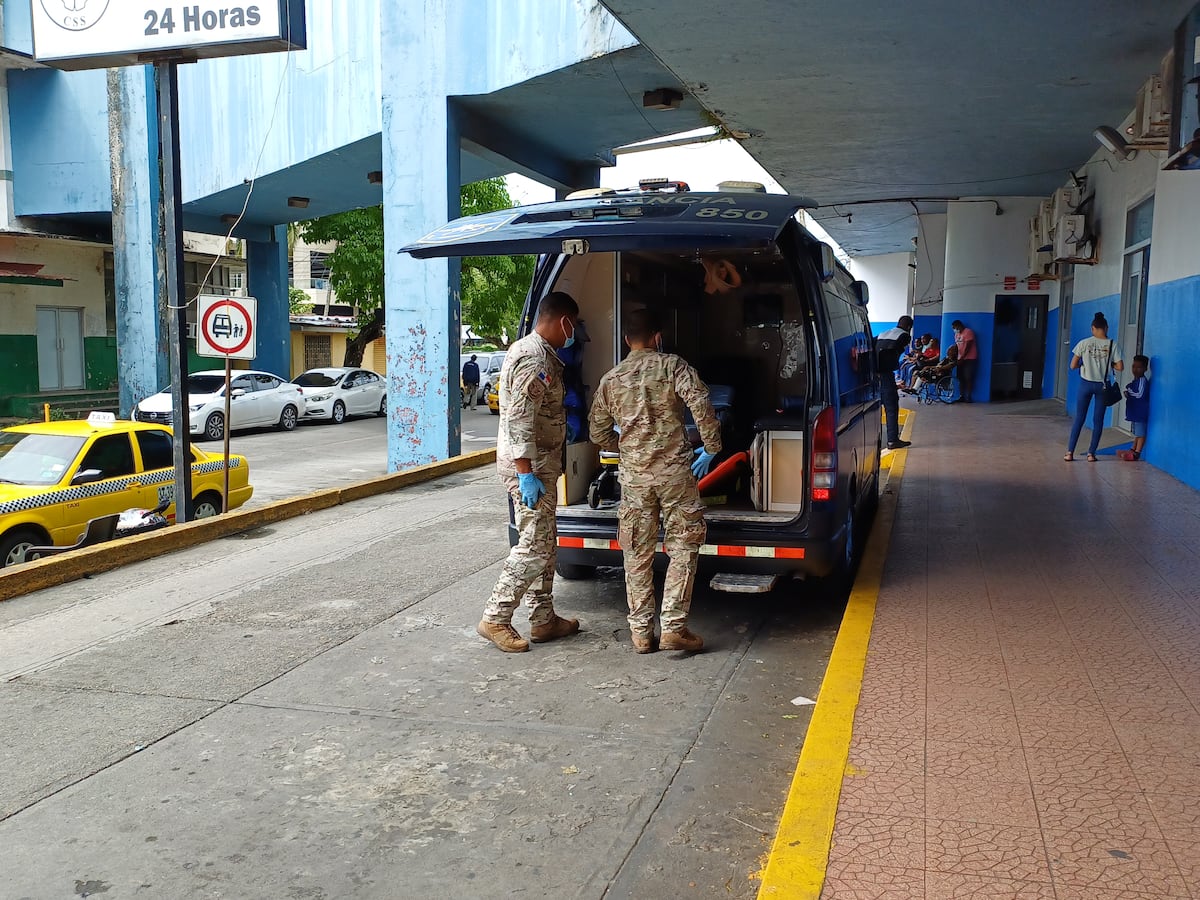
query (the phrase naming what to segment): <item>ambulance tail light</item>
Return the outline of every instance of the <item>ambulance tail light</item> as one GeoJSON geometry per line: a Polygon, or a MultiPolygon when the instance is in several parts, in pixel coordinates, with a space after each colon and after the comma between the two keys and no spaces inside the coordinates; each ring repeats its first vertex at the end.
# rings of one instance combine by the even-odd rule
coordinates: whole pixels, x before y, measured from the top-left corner
{"type": "Polygon", "coordinates": [[[811,465],[811,499],[815,502],[827,502],[833,500],[836,489],[837,469],[837,435],[835,411],[833,407],[827,407],[819,413],[813,430],[811,465]]]}

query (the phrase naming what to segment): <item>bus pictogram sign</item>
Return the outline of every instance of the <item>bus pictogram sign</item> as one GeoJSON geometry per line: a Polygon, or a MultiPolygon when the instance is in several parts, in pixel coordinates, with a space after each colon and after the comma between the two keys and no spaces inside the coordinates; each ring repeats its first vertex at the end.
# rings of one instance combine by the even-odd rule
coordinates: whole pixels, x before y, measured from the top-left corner
{"type": "Polygon", "coordinates": [[[253,359],[256,355],[256,298],[214,297],[200,297],[198,309],[197,354],[201,356],[237,359],[253,359]]]}

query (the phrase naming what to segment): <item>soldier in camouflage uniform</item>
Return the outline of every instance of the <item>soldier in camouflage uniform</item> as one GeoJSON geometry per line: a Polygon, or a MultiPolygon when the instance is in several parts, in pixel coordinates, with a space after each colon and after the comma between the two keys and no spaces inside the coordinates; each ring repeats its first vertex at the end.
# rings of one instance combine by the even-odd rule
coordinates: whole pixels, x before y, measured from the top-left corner
{"type": "Polygon", "coordinates": [[[533,332],[513,344],[507,352],[499,380],[500,416],[497,449],[497,469],[512,500],[519,537],[506,562],[476,631],[505,652],[524,652],[530,647],[511,624],[513,613],[524,597],[529,608],[532,642],[544,642],[578,632],[579,621],[556,616],[552,596],[557,544],[556,511],[558,477],[562,471],[566,424],[564,408],[563,366],[555,351],[573,344],[578,315],[577,303],[566,293],[554,292],[541,301],[533,332]]]}
{"type": "Polygon", "coordinates": [[[631,350],[627,358],[601,378],[589,418],[592,440],[605,450],[620,450],[621,501],[619,511],[619,539],[624,557],[630,628],[635,649],[640,653],[653,652],[655,599],[652,566],[658,538],[660,510],[665,527],[664,550],[670,558],[660,616],[662,649],[700,650],[704,641],[687,629],[687,622],[699,553],[706,536],[703,506],[697,488],[697,477],[704,474],[721,448],[720,428],[707,389],[695,370],[677,355],[661,353],[661,332],[651,313],[641,309],[624,317],[624,337],[631,350]],[[705,446],[693,456],[683,425],[683,405],[691,410],[705,446]]]}

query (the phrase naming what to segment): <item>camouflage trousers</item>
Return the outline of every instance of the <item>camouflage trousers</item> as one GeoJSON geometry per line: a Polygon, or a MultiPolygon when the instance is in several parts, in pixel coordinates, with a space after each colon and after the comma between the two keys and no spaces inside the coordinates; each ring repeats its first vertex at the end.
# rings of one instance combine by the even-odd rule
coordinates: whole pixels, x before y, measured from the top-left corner
{"type": "Polygon", "coordinates": [[[484,621],[496,624],[509,624],[523,598],[528,605],[530,625],[537,626],[551,622],[555,615],[552,596],[557,544],[556,508],[557,504],[557,473],[538,473],[546,492],[534,510],[527,507],[521,502],[518,479],[511,475],[502,475],[501,479],[512,499],[519,536],[518,543],[512,547],[484,612],[484,621]]]}
{"type": "Polygon", "coordinates": [[[705,540],[704,506],[699,497],[696,480],[689,475],[656,483],[628,483],[623,480],[619,516],[619,541],[623,552],[630,628],[636,634],[652,634],[654,626],[655,598],[652,566],[658,540],[660,512],[665,534],[664,549],[670,560],[665,582],[660,620],[662,631],[678,631],[686,627],[697,566],[699,551],[705,540]]]}

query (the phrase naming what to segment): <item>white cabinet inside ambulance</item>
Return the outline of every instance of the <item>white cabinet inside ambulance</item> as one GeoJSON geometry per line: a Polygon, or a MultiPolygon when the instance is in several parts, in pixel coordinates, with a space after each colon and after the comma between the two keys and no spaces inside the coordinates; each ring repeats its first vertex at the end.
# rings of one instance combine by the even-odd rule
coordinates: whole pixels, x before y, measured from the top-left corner
{"type": "Polygon", "coordinates": [[[587,411],[601,376],[625,356],[621,318],[633,309],[652,308],[664,326],[664,348],[687,359],[708,383],[722,426],[724,451],[700,484],[709,529],[701,560],[719,590],[765,592],[782,576],[811,576],[843,583],[853,574],[861,541],[877,504],[881,450],[880,403],[873,342],[866,310],[867,292],[836,260],[830,247],[810,235],[797,221],[797,210],[814,204],[800,197],[744,192],[697,193],[684,191],[591,192],[588,196],[458,219],[403,249],[415,257],[532,254],[540,255],[521,323],[521,336],[531,330],[540,297],[563,290],[577,300],[587,339],[566,361],[567,415],[573,442],[567,445],[566,474],[558,487],[558,572],[565,577],[588,577],[597,567],[622,565],[617,537],[618,463],[587,442],[587,411]]]}

